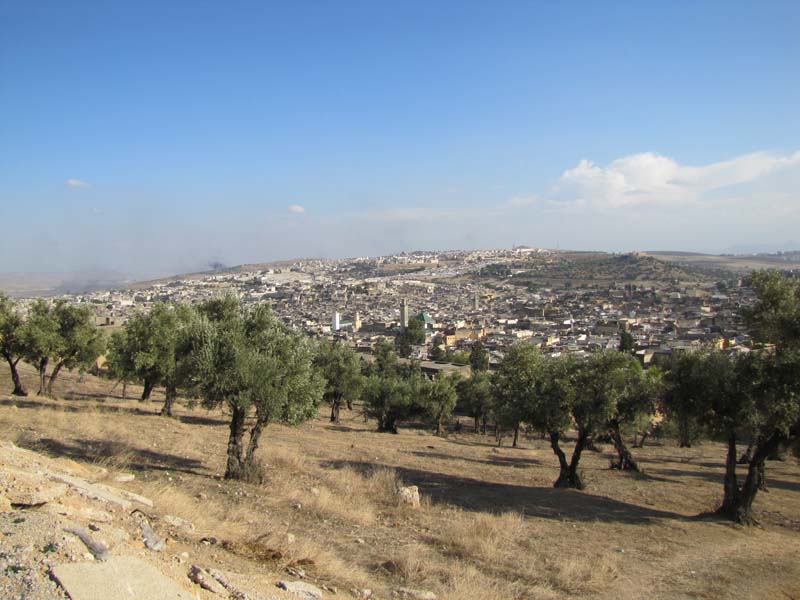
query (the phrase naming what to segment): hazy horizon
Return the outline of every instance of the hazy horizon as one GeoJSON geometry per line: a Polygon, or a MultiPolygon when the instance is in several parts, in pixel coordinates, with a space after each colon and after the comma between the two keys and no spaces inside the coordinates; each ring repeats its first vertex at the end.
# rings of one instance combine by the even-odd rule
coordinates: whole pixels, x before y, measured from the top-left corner
{"type": "Polygon", "coordinates": [[[201,271],[214,262],[230,265],[304,257],[382,255],[405,250],[530,246],[603,251],[670,250],[718,253],[737,248],[795,249],[800,213],[800,3],[634,5],[627,3],[572,5],[509,2],[373,5],[355,2],[286,6],[251,3],[24,3],[0,2],[5,34],[0,37],[0,110],[7,116],[0,124],[0,273],[115,274],[126,280],[201,271]]]}

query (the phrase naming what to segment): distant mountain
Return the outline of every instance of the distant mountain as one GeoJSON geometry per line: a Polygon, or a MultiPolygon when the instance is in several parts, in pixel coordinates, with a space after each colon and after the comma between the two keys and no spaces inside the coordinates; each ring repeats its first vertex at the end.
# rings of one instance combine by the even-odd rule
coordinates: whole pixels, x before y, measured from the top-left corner
{"type": "Polygon", "coordinates": [[[788,242],[776,243],[746,244],[735,245],[725,249],[722,254],[751,255],[771,253],[793,251],[800,250],[800,242],[792,241],[786,241],[788,242]]]}

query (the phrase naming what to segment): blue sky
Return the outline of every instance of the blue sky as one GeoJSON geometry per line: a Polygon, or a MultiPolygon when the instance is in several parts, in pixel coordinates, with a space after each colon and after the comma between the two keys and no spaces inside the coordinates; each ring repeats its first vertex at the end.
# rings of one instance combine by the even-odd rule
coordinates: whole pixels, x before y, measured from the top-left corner
{"type": "Polygon", "coordinates": [[[199,269],[214,259],[229,264],[301,256],[355,256],[421,248],[499,247],[520,244],[561,248],[722,250],[734,245],[791,243],[800,224],[800,7],[799,2],[547,2],[45,2],[0,1],[0,271],[112,270],[136,276],[199,269]]]}

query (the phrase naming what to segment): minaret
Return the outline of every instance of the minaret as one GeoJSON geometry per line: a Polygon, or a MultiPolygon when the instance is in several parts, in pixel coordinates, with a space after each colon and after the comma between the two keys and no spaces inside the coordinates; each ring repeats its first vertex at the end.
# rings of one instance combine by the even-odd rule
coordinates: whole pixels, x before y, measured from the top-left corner
{"type": "Polygon", "coordinates": [[[477,311],[479,310],[479,296],[478,291],[474,291],[474,310],[477,311]]]}
{"type": "Polygon", "coordinates": [[[334,312],[332,322],[332,327],[333,331],[339,331],[340,329],[340,313],[338,312],[334,312]]]}
{"type": "Polygon", "coordinates": [[[358,332],[361,328],[362,325],[360,317],[360,313],[356,310],[353,325],[353,330],[354,332],[358,332]]]}
{"type": "Polygon", "coordinates": [[[400,324],[402,328],[407,328],[409,320],[409,312],[407,300],[404,298],[402,302],[400,313],[400,324]]]}

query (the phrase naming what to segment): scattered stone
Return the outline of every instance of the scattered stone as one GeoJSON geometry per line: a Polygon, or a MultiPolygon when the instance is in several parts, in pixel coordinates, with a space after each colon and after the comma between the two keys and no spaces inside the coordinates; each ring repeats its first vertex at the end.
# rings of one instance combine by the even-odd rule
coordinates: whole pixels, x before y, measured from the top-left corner
{"type": "Polygon", "coordinates": [[[294,595],[302,600],[321,600],[323,597],[323,592],[317,587],[309,583],[300,581],[290,582],[280,581],[276,586],[285,590],[294,595]]]}
{"type": "Polygon", "coordinates": [[[11,512],[12,508],[10,500],[6,497],[0,494],[0,513],[7,512],[11,512]]]}
{"type": "Polygon", "coordinates": [[[287,544],[291,544],[295,543],[296,539],[296,536],[292,533],[288,532],[286,535],[287,544]]]}
{"type": "Polygon", "coordinates": [[[410,486],[406,487],[400,487],[397,493],[402,503],[414,509],[420,508],[420,494],[417,486],[410,486]]]}
{"type": "Polygon", "coordinates": [[[163,517],[164,521],[173,526],[190,531],[192,531],[196,528],[193,524],[179,517],[171,515],[167,515],[163,517]]]}
{"type": "Polygon", "coordinates": [[[87,530],[81,527],[72,527],[64,530],[75,535],[83,542],[90,551],[94,558],[101,561],[105,561],[109,559],[110,555],[108,547],[104,542],[95,540],[91,536],[87,530]]]}
{"type": "Polygon", "coordinates": [[[165,548],[166,540],[156,535],[145,515],[139,511],[135,511],[134,514],[137,517],[142,534],[144,544],[148,549],[159,552],[165,548]]]}
{"type": "Polygon", "coordinates": [[[120,483],[126,483],[134,480],[136,475],[128,473],[123,473],[114,477],[114,481],[120,483]]]}
{"type": "Polygon", "coordinates": [[[188,574],[189,579],[204,589],[215,594],[226,594],[227,591],[225,587],[213,577],[211,575],[207,570],[197,565],[192,565],[188,574]]]}
{"type": "Polygon", "coordinates": [[[181,589],[176,583],[145,562],[133,557],[122,556],[113,558],[103,563],[78,563],[59,565],[52,568],[51,574],[67,592],[72,600],[105,600],[129,598],[140,600],[194,600],[194,595],[181,589]]]}
{"type": "Polygon", "coordinates": [[[5,483],[6,490],[4,493],[11,504],[21,507],[27,507],[40,506],[59,499],[67,493],[68,487],[64,484],[47,481],[39,474],[30,473],[7,467],[4,470],[4,474],[8,479],[5,483]]]}
{"type": "Polygon", "coordinates": [[[92,507],[71,502],[66,498],[62,498],[61,502],[55,503],[50,503],[45,506],[44,510],[53,514],[63,515],[75,520],[105,523],[111,522],[113,517],[109,512],[98,509],[92,507]]]}
{"type": "Polygon", "coordinates": [[[286,572],[291,575],[300,579],[305,579],[306,575],[305,570],[299,567],[287,566],[286,568],[286,572]]]}
{"type": "Polygon", "coordinates": [[[200,543],[207,545],[214,545],[218,544],[218,540],[216,537],[210,536],[212,537],[204,537],[200,539],[200,543]]]}

